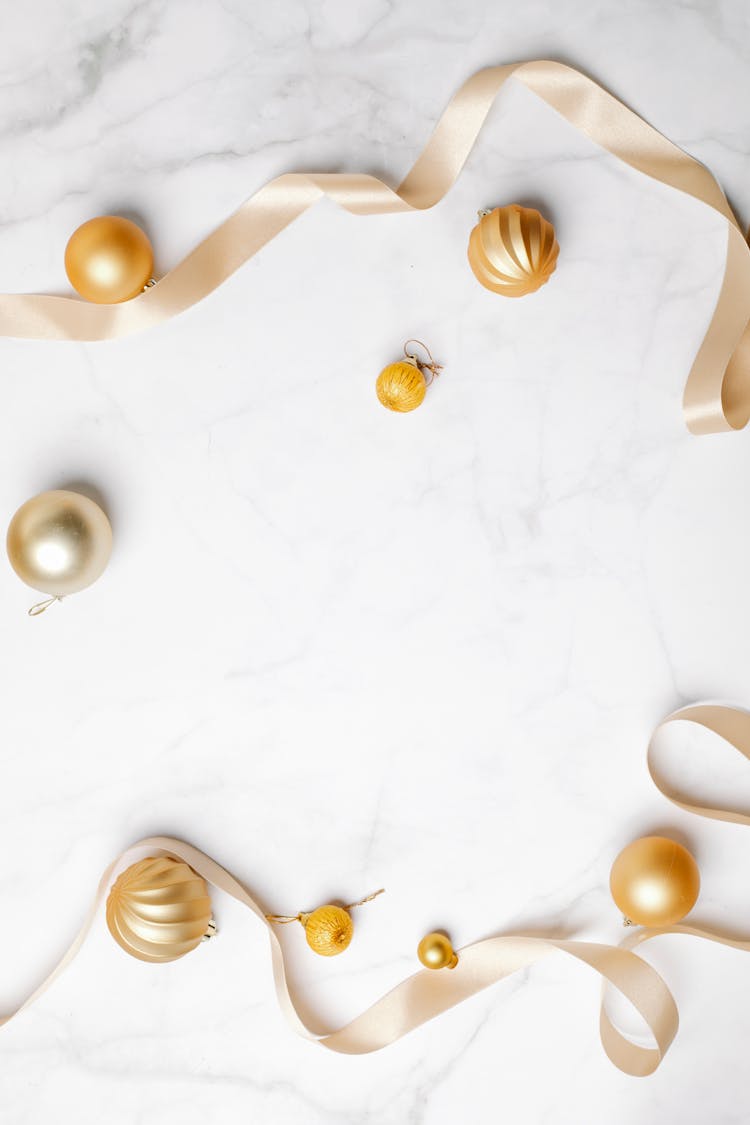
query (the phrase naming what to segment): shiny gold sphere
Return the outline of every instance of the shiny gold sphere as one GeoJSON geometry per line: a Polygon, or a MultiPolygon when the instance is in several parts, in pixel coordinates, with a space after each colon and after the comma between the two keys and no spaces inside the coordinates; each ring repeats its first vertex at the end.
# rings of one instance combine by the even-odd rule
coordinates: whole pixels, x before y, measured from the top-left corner
{"type": "Polygon", "coordinates": [[[141,293],[153,274],[153,251],[148,237],[134,222],[118,216],[101,216],[85,222],[73,234],[68,242],[65,253],[65,267],[69,280],[78,293],[88,301],[99,303],[118,303],[132,298],[141,293]]]}
{"type": "Polygon", "coordinates": [[[556,268],[559,249],[553,226],[537,210],[513,204],[481,214],[479,221],[471,232],[468,250],[469,263],[475,275],[482,285],[494,292],[509,297],[519,297],[534,292],[547,282],[556,268]]]}
{"type": "Polygon", "coordinates": [[[453,949],[451,942],[443,933],[434,932],[427,935],[420,941],[417,952],[419,960],[425,968],[431,969],[454,968],[458,962],[458,958],[453,949]]]}
{"type": "Polygon", "coordinates": [[[127,953],[140,960],[157,963],[175,960],[194,949],[209,932],[212,910],[206,881],[185,863],[170,857],[145,859],[132,865],[119,876],[110,891],[106,908],[106,921],[112,936],[127,953]]]}
{"type": "Polygon", "coordinates": [[[353,923],[350,915],[344,908],[334,905],[323,905],[301,919],[305,930],[306,940],[313,951],[322,956],[335,956],[344,951],[350,944],[353,934],[353,923]]]}
{"type": "Polygon", "coordinates": [[[376,393],[381,404],[394,412],[409,412],[420,406],[425,397],[427,383],[424,375],[414,363],[404,360],[386,366],[381,372],[376,381],[376,393]]]}
{"type": "Polygon", "coordinates": [[[692,855],[681,844],[664,837],[652,836],[638,839],[623,849],[613,864],[610,879],[611,895],[628,922],[649,927],[670,926],[681,920],[694,906],[699,894],[700,878],[698,867],[692,855]]]}
{"type": "Polygon", "coordinates": [[[112,533],[108,518],[99,506],[86,496],[70,491],[54,490],[39,494],[22,505],[11,519],[7,534],[7,553],[12,566],[21,579],[30,586],[51,596],[62,597],[80,591],[95,581],[105,569],[111,553],[112,533]]]}

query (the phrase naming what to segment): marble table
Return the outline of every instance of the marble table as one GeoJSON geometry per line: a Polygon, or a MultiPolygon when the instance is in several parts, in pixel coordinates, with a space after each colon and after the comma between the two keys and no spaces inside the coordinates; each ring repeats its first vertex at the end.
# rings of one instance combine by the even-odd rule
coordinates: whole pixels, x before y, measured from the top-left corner
{"type": "MultiPolygon", "coordinates": [[[[664,829],[692,846],[704,875],[697,919],[750,929],[746,876],[750,832],[681,815],[649,783],[644,756],[650,730],[671,708],[700,697],[750,703],[747,486],[750,450],[746,434],[691,439],[680,418],[683,381],[716,300],[726,239],[721,220],[605,156],[517,84],[502,93],[458,186],[424,215],[356,219],[325,203],[306,215],[200,306],[155,330],[111,344],[0,342],[3,387],[0,506],[3,522],[34,492],[67,485],[95,491],[111,514],[117,548],[103,580],[35,621],[25,615],[34,597],[5,564],[0,585],[3,774],[0,790],[0,943],[3,1007],[20,1002],[74,934],[103,866],[133,839],[156,832],[187,838],[228,866],[280,913],[387,887],[387,894],[359,912],[353,946],[338,960],[315,959],[298,928],[283,933],[297,987],[322,1026],[336,1027],[414,969],[418,938],[443,925],[457,944],[513,929],[618,941],[623,929],[606,887],[613,855],[636,834],[664,829]],[[512,201],[538,206],[555,222],[562,250],[557,275],[535,298],[505,302],[477,286],[463,255],[477,208],[512,201]],[[446,369],[421,410],[401,418],[378,406],[373,380],[410,335],[426,340],[446,369]]],[[[410,166],[454,89],[483,64],[550,57],[584,69],[716,172],[744,222],[750,217],[747,78],[750,20],[742,0],[449,2],[185,0],[34,0],[7,13],[2,33],[0,290],[67,292],[62,255],[69,232],[90,216],[115,211],[139,219],[151,234],[162,273],[269,177],[289,169],[374,171],[395,184],[410,166]]],[[[499,1119],[523,1125],[745,1122],[748,961],[742,954],[672,938],[648,950],[681,1006],[681,1033],[658,1074],[640,1081],[616,1072],[598,1044],[598,979],[560,957],[502,984],[372,1057],[337,1057],[295,1037],[275,1005],[265,933],[244,910],[217,895],[218,939],[171,966],[147,966],[123,956],[99,919],[81,956],[48,994],[1,1033],[0,1112],[4,1125],[264,1123],[427,1125],[499,1119]]],[[[665,750],[679,776],[704,789],[750,797],[750,774],[731,755],[681,739],[665,750]]]]}

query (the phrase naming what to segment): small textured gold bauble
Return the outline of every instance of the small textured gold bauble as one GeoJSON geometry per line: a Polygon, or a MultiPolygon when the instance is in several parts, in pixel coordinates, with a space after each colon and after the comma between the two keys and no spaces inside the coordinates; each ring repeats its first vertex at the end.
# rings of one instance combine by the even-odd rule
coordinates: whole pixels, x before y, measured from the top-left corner
{"type": "Polygon", "coordinates": [[[78,293],[88,301],[99,303],[118,303],[132,298],[142,292],[153,275],[153,252],[148,237],[134,222],[118,216],[100,216],[82,224],[71,236],[65,251],[65,267],[69,280],[78,293]]]}
{"type": "Polygon", "coordinates": [[[473,272],[482,285],[494,292],[509,297],[519,297],[534,292],[547,282],[556,268],[559,249],[553,226],[536,210],[514,204],[496,209],[482,215],[470,235],[468,257],[473,272]]]}
{"type": "Polygon", "coordinates": [[[610,887],[613,899],[628,923],[653,927],[670,926],[680,921],[694,906],[700,890],[700,874],[694,858],[682,845],[666,837],[651,836],[641,838],[628,845],[616,858],[611,870],[610,887]]]}
{"type": "Polygon", "coordinates": [[[414,363],[403,360],[388,365],[381,371],[376,383],[376,390],[379,401],[387,408],[396,412],[408,412],[414,410],[423,402],[427,386],[425,376],[414,363]]]}
{"type": "Polygon", "coordinates": [[[432,969],[453,968],[458,963],[458,958],[454,951],[451,943],[447,936],[439,932],[434,932],[427,935],[420,941],[417,952],[419,960],[425,968],[432,969]]]}
{"type": "Polygon", "coordinates": [[[353,922],[348,912],[341,907],[334,905],[325,905],[316,909],[309,914],[301,916],[308,944],[313,951],[322,956],[334,956],[344,951],[350,943],[353,935],[353,922]]]}
{"type": "Polygon", "coordinates": [[[188,864],[170,857],[152,857],[133,864],[122,873],[111,888],[106,907],[107,925],[113,937],[124,950],[135,958],[149,962],[165,962],[174,960],[193,950],[209,931],[212,911],[206,882],[188,864]]]}

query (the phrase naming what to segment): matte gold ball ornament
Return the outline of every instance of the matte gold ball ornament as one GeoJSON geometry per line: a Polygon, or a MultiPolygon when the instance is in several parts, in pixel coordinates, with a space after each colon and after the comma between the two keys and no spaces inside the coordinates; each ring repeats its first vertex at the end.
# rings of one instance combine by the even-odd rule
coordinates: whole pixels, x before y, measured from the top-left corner
{"type": "Polygon", "coordinates": [[[82,297],[91,302],[108,304],[126,301],[136,296],[151,284],[154,264],[151,242],[141,228],[126,218],[108,215],[94,218],[79,226],[68,241],[65,252],[65,269],[71,284],[82,297]]]}
{"type": "Polygon", "coordinates": [[[328,957],[338,955],[347,949],[353,937],[354,927],[350,911],[369,902],[385,892],[381,889],[362,899],[344,906],[328,903],[309,912],[300,912],[294,916],[267,914],[266,919],[271,922],[282,924],[300,922],[303,927],[308,946],[318,955],[328,957]]]}
{"type": "Polygon", "coordinates": [[[425,968],[435,970],[446,968],[451,969],[455,968],[459,960],[448,937],[440,932],[431,932],[424,937],[418,945],[417,954],[420,961],[425,968]]]}
{"type": "Polygon", "coordinates": [[[553,226],[537,210],[514,204],[480,212],[478,222],[471,232],[468,249],[468,259],[475,276],[485,288],[506,297],[519,297],[535,292],[548,281],[556,267],[559,249],[553,226]]]}
{"type": "Polygon", "coordinates": [[[653,927],[665,927],[677,923],[690,912],[698,898],[700,887],[700,874],[694,858],[687,849],[675,841],[665,837],[651,836],[637,839],[620,852],[611,869],[610,888],[613,899],[623,914],[625,923],[653,927]]]}
{"type": "Polygon", "coordinates": [[[443,368],[443,365],[436,363],[426,345],[416,340],[409,340],[404,345],[404,358],[386,366],[380,373],[376,382],[376,393],[381,404],[391,411],[402,413],[411,411],[420,406],[425,397],[427,388],[443,368]],[[424,359],[416,349],[410,349],[409,345],[416,345],[423,350],[428,358],[424,359]]]}
{"type": "Polygon", "coordinates": [[[106,922],[112,936],[125,952],[140,960],[153,963],[169,962],[180,958],[216,933],[207,883],[187,863],[168,856],[146,858],[132,865],[122,872],[111,888],[106,905],[106,922]]]}
{"type": "Polygon", "coordinates": [[[48,599],[28,611],[33,615],[40,613],[52,603],[86,588],[99,578],[108,563],[112,546],[112,530],[108,519],[101,507],[88,497],[76,492],[65,490],[52,490],[40,494],[25,502],[12,517],[7,533],[6,546],[11,565],[21,579],[29,586],[48,595],[48,599]]]}

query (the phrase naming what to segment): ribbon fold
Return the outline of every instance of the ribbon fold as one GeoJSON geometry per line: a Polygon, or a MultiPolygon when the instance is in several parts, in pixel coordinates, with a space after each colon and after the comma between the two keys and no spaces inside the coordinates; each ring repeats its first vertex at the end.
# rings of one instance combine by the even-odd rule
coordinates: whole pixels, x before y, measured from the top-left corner
{"type": "MultiPolygon", "coordinates": [[[[619,1069],[634,1076],[645,1076],[657,1070],[678,1029],[677,1005],[661,975],[631,949],[646,941],[668,933],[695,936],[743,950],[750,950],[750,941],[683,924],[667,928],[635,931],[618,946],[520,934],[493,936],[460,949],[458,965],[449,972],[422,970],[407,978],[346,1025],[333,1032],[314,1030],[304,1021],[287,977],[282,946],[266,914],[242,882],[211,858],[188,843],[168,837],[158,836],[142,839],[122,853],[104,872],[83,927],[54,970],[15,1011],[0,1020],[3,1025],[39,998],[77,955],[107,894],[115,871],[137,851],[169,855],[185,861],[209,883],[246,906],[268,931],[274,979],[279,1005],[296,1033],[342,1054],[363,1054],[381,1049],[471,996],[555,953],[563,953],[591,968],[629,1000],[649,1026],[655,1046],[646,1048],[629,1040],[614,1025],[602,1004],[600,1015],[600,1036],[606,1054],[619,1069]]],[[[653,761],[653,742],[659,730],[675,721],[693,722],[717,734],[750,759],[750,714],[731,708],[701,703],[672,713],[656,729],[649,745],[648,766],[655,784],[667,798],[690,813],[750,825],[750,814],[697,804],[672,789],[662,778],[653,761]]]]}
{"type": "Polygon", "coordinates": [[[36,294],[0,294],[0,336],[34,339],[103,340],[127,335],[166,321],[206,297],[290,223],[325,195],[353,215],[408,212],[431,208],[445,196],[461,172],[494,101],[508,79],[513,76],[599,146],[643,174],[695,198],[722,215],[727,222],[727,247],[724,277],[714,313],[687,379],[682,403],[687,427],[696,434],[744,428],[750,416],[750,251],[737,221],[716,179],[704,166],[683,152],[591,79],[570,67],[554,61],[533,61],[486,68],[473,75],[455,94],[410,172],[395,190],[368,174],[287,173],[271,180],[150,289],[121,305],[93,305],[77,299],[36,294]]]}

